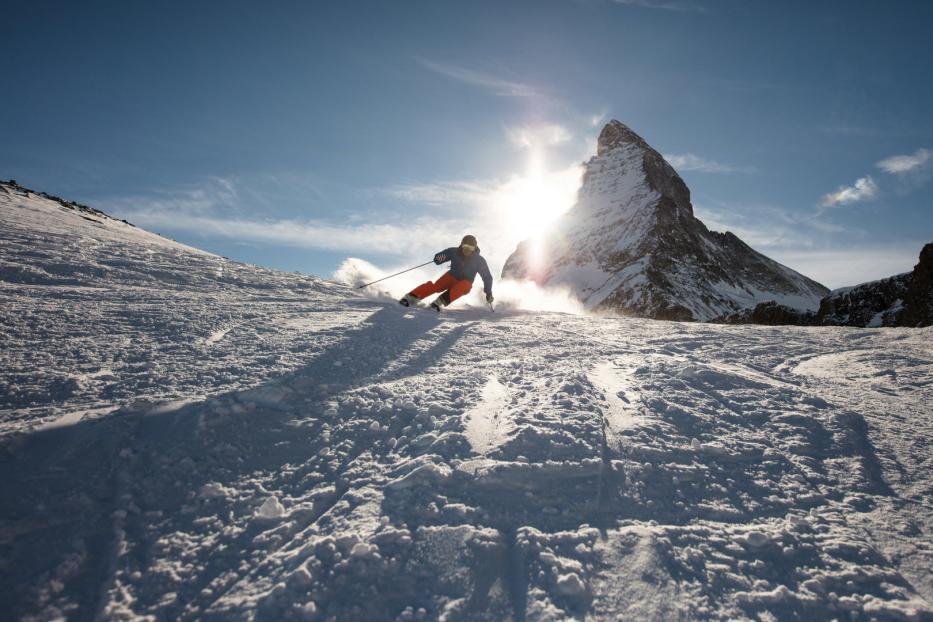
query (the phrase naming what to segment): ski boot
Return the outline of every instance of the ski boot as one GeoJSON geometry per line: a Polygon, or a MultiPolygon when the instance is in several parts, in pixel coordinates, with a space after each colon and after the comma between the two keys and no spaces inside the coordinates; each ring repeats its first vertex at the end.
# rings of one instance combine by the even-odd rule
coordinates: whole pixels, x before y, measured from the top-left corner
{"type": "Polygon", "coordinates": [[[407,294],[398,301],[400,305],[407,307],[416,306],[420,301],[420,299],[413,295],[409,293],[407,294]]]}
{"type": "Polygon", "coordinates": [[[439,313],[442,309],[448,305],[450,301],[450,295],[448,290],[435,299],[430,305],[432,309],[439,313]]]}

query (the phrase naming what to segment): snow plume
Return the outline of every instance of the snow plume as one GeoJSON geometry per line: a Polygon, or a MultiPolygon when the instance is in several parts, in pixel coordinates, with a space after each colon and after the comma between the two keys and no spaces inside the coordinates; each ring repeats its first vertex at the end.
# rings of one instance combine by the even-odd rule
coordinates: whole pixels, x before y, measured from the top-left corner
{"type": "MultiPolygon", "coordinates": [[[[584,313],[584,307],[567,289],[540,287],[532,281],[501,280],[496,278],[494,285],[495,304],[497,309],[556,312],[580,315],[584,313]]],[[[427,266],[423,269],[415,270],[359,290],[365,297],[374,300],[396,300],[418,285],[437,276],[426,271],[435,266],[427,266]]],[[[333,274],[335,280],[355,288],[388,276],[406,268],[400,267],[384,270],[362,259],[350,257],[345,260],[333,274]]],[[[477,277],[472,292],[459,301],[464,306],[485,307],[485,300],[481,280],[477,277]]]]}
{"type": "Polygon", "coordinates": [[[496,282],[494,286],[497,307],[504,309],[518,309],[532,311],[558,312],[579,315],[585,314],[583,304],[573,296],[569,289],[553,287],[542,287],[530,280],[524,281],[505,279],[496,282]]]}
{"type": "MultiPolygon", "coordinates": [[[[373,300],[395,300],[418,285],[432,278],[430,274],[426,272],[432,265],[402,274],[358,290],[366,297],[373,300]]],[[[348,257],[332,275],[335,280],[355,288],[389,276],[412,266],[397,266],[391,269],[384,270],[360,258],[348,257]]]]}
{"type": "MultiPolygon", "coordinates": [[[[383,278],[392,272],[385,272],[371,263],[359,258],[349,257],[343,262],[333,274],[335,280],[354,288],[359,288],[363,285],[383,278]]],[[[381,299],[393,296],[388,288],[391,283],[383,282],[361,288],[360,292],[369,299],[381,299]]]]}
{"type": "Polygon", "coordinates": [[[358,287],[366,283],[382,278],[383,272],[378,268],[372,264],[362,259],[350,257],[343,261],[343,262],[333,274],[334,279],[349,286],[353,286],[358,287]]]}

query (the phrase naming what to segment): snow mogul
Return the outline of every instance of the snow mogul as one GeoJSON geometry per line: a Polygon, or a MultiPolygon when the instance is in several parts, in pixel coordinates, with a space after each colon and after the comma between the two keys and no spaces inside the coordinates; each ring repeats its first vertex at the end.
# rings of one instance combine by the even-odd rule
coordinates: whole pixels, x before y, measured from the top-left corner
{"type": "Polygon", "coordinates": [[[436,293],[441,294],[431,302],[430,307],[438,312],[455,300],[468,293],[472,288],[477,272],[482,277],[486,301],[491,304],[494,299],[492,292],[493,279],[485,259],[481,255],[474,235],[465,235],[458,247],[452,247],[435,254],[433,262],[440,265],[449,261],[451,265],[449,271],[442,275],[436,282],[428,281],[418,286],[399,300],[400,304],[407,307],[416,304],[429,295],[436,293]]]}

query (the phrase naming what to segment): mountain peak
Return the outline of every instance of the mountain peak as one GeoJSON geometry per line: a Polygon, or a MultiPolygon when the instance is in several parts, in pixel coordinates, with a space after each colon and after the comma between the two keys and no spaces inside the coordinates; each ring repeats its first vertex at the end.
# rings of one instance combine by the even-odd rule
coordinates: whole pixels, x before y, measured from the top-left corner
{"type": "Polygon", "coordinates": [[[601,155],[620,144],[633,143],[645,148],[650,148],[644,139],[624,124],[617,120],[613,119],[604,126],[598,138],[597,155],[601,155]]]}
{"type": "Polygon", "coordinates": [[[693,213],[689,188],[661,154],[622,122],[611,120],[599,135],[597,156],[585,163],[583,181],[575,203],[534,246],[522,243],[504,264],[502,276],[534,279],[537,283],[566,287],[589,308],[663,319],[709,320],[772,300],[794,309],[816,309],[828,289],[755,251],[734,235],[711,232],[693,213]]]}

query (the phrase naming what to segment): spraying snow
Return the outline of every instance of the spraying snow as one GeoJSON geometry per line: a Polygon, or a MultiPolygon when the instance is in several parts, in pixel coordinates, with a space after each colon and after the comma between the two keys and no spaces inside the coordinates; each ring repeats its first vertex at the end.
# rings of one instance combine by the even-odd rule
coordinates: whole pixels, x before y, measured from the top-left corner
{"type": "MultiPolygon", "coordinates": [[[[497,310],[543,311],[578,314],[584,313],[583,306],[566,287],[541,287],[531,281],[519,281],[511,279],[496,279],[494,285],[495,305],[497,310]]],[[[442,266],[430,265],[367,287],[360,290],[365,297],[374,300],[396,300],[422,282],[434,279],[446,269],[442,266]]],[[[350,286],[357,287],[386,277],[405,268],[383,270],[364,260],[356,258],[347,258],[333,274],[335,280],[350,286]]],[[[475,284],[472,293],[457,301],[456,306],[486,308],[481,286],[475,284]]]]}

